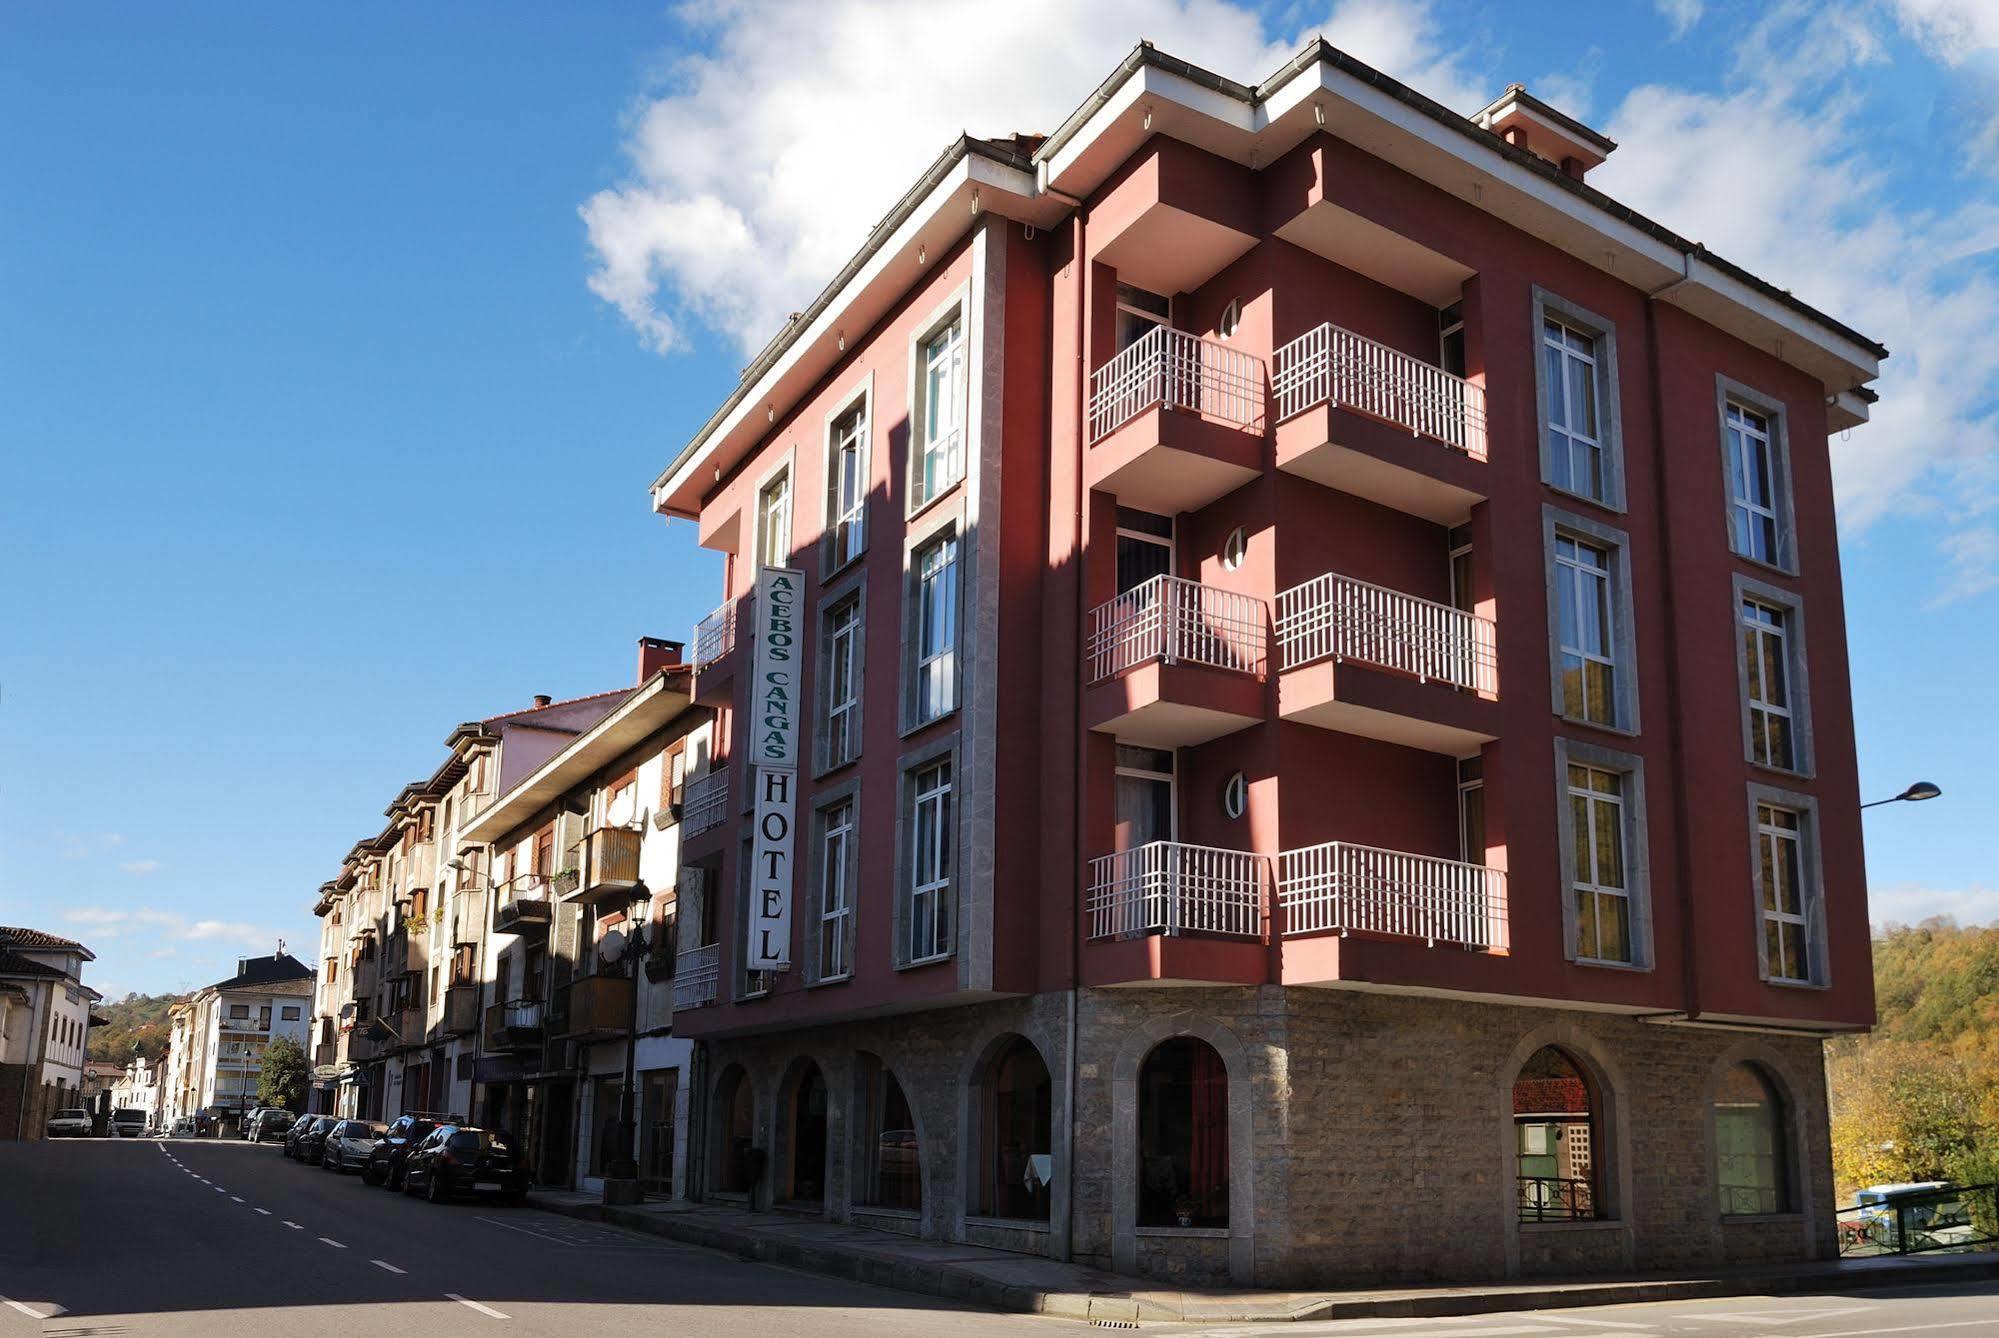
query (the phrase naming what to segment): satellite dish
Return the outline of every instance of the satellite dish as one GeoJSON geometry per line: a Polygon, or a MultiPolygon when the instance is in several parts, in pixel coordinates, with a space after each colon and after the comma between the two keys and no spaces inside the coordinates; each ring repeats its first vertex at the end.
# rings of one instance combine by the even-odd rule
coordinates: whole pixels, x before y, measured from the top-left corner
{"type": "Polygon", "coordinates": [[[598,944],[598,954],[603,960],[615,964],[620,960],[627,946],[627,938],[622,930],[612,929],[605,934],[598,944]]]}

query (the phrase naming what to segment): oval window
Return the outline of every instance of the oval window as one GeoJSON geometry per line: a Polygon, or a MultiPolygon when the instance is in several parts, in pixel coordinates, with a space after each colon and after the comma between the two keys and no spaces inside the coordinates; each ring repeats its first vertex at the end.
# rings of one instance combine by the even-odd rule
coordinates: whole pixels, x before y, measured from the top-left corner
{"type": "Polygon", "coordinates": [[[1240,299],[1231,299],[1224,309],[1219,319],[1217,329],[1219,339],[1226,340],[1231,338],[1239,326],[1241,315],[1240,299]]]}
{"type": "Polygon", "coordinates": [[[1244,527],[1238,526],[1231,531],[1224,541],[1221,552],[1221,561],[1224,569],[1232,571],[1241,567],[1246,557],[1247,538],[1244,527]]]}
{"type": "Polygon", "coordinates": [[[1225,781],[1222,792],[1222,807],[1226,817],[1230,819],[1240,819],[1246,811],[1247,801],[1247,781],[1244,773],[1238,770],[1225,781]]]}

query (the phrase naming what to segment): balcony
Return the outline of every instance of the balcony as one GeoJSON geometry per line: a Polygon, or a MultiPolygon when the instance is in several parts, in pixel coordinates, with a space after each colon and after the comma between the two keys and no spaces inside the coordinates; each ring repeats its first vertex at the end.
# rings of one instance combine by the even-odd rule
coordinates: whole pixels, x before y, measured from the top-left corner
{"type": "Polygon", "coordinates": [[[346,1060],[353,1065],[376,1059],[383,1052],[366,1030],[366,1024],[361,1024],[346,1034],[346,1060]]]}
{"type": "Polygon", "coordinates": [[[384,956],[389,974],[422,973],[429,967],[429,931],[427,921],[421,923],[413,919],[406,919],[401,928],[388,936],[384,946],[384,956]]]}
{"type": "Polygon", "coordinates": [[[695,702],[712,706],[726,702],[731,682],[740,664],[739,648],[739,625],[748,625],[754,597],[746,595],[724,603],[697,623],[692,637],[694,674],[693,695],[695,702]]]}
{"type": "Polygon", "coordinates": [[[1265,717],[1264,682],[1268,640],[1266,607],[1260,599],[1179,578],[1159,575],[1093,610],[1085,650],[1090,728],[1142,746],[1163,748],[1194,746],[1246,728],[1265,717]]]}
{"type": "Polygon", "coordinates": [[[599,1040],[624,1035],[631,1025],[634,981],[626,976],[589,975],[581,977],[562,987],[553,1012],[562,1019],[562,1025],[553,1029],[556,1036],[574,1040],[599,1040]]]}
{"type": "Polygon", "coordinates": [[[719,982],[719,944],[712,944],[683,951],[677,955],[674,982],[673,1006],[676,1011],[711,1006],[716,1002],[719,982]]]}
{"type": "Polygon", "coordinates": [[[1271,362],[1277,417],[1276,462],[1279,468],[1322,484],[1446,526],[1463,522],[1487,488],[1483,467],[1488,452],[1484,388],[1365,336],[1324,323],[1276,351],[1271,362]]]}
{"type": "Polygon", "coordinates": [[[1253,853],[1160,840],[1092,860],[1087,908],[1091,940],[1159,933],[1174,935],[1188,933],[1260,938],[1263,932],[1264,857],[1253,853]]]}
{"type": "Polygon", "coordinates": [[[589,905],[599,902],[629,900],[631,892],[640,882],[639,868],[642,831],[631,828],[606,826],[594,831],[586,838],[579,886],[569,899],[589,905]]]}
{"type": "Polygon", "coordinates": [[[1507,943],[1506,879],[1503,871],[1460,861],[1331,841],[1278,855],[1279,924],[1284,937],[1336,933],[1343,936],[1354,933],[1422,941],[1427,946],[1446,944],[1474,950],[1504,950],[1507,943]]]}
{"type": "Polygon", "coordinates": [[[544,1010],[540,1000],[515,1000],[493,1004],[485,1010],[483,1049],[490,1053],[538,1050],[545,1042],[544,1010]]]}
{"type": "Polygon", "coordinates": [[[727,821],[729,800],[728,771],[718,767],[700,776],[690,779],[685,785],[682,818],[682,840],[690,840],[720,827],[727,821]]]}
{"type": "Polygon", "coordinates": [[[467,1036],[477,1031],[479,1020],[479,985],[475,982],[466,981],[452,984],[447,988],[441,1026],[442,1033],[447,1036],[467,1036]]]}
{"type": "Polygon", "coordinates": [[[378,959],[372,955],[350,962],[348,997],[353,1000],[372,998],[378,986],[378,959]]]}
{"type": "Polygon", "coordinates": [[[326,1068],[334,1066],[338,1061],[338,1043],[333,1041],[322,1041],[315,1044],[313,1051],[313,1064],[315,1068],[326,1068]]]}
{"type": "Polygon", "coordinates": [[[1088,486],[1115,494],[1122,504],[1165,515],[1200,509],[1257,477],[1265,466],[1266,390],[1263,363],[1238,349],[1161,326],[1153,329],[1098,369],[1090,380],[1088,486]]]}
{"type": "Polygon", "coordinates": [[[549,879],[544,875],[529,872],[499,885],[494,891],[493,929],[495,933],[523,935],[548,932],[552,914],[549,879]]]}
{"type": "Polygon", "coordinates": [[[387,1034],[378,1034],[379,1049],[383,1053],[419,1047],[426,1042],[426,1023],[425,1010],[421,1007],[412,1006],[383,1014],[376,1021],[388,1029],[387,1034]]]}
{"type": "Polygon", "coordinates": [[[1279,715],[1283,719],[1454,756],[1465,756],[1496,736],[1491,698],[1497,686],[1493,622],[1450,606],[1331,572],[1278,594],[1275,623],[1279,660],[1279,715]],[[1461,689],[1455,694],[1427,684],[1461,689]]]}
{"type": "Polygon", "coordinates": [[[268,1017],[261,1018],[235,1019],[225,1017],[217,1020],[220,1031],[235,1036],[262,1036],[270,1031],[271,1023],[268,1017]]]}

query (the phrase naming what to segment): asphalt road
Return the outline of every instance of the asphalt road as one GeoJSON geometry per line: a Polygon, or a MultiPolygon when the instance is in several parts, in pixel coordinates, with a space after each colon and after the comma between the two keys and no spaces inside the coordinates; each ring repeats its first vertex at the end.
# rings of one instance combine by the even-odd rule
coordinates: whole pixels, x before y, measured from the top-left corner
{"type": "MultiPolygon", "coordinates": [[[[1070,1321],[1001,1315],[777,1268],[524,1208],[471,1203],[436,1206],[283,1160],[275,1147],[195,1140],[81,1140],[0,1145],[0,1338],[98,1338],[102,1335],[197,1334],[228,1338],[387,1337],[412,1332],[458,1338],[646,1332],[724,1338],[898,1338],[947,1334],[997,1338],[1106,1331],[1070,1321]]],[[[1145,1326],[1155,1333],[1206,1338],[1921,1338],[1999,1338],[1999,1282],[1964,1286],[1515,1313],[1464,1319],[1403,1319],[1272,1325],[1145,1326]]]]}

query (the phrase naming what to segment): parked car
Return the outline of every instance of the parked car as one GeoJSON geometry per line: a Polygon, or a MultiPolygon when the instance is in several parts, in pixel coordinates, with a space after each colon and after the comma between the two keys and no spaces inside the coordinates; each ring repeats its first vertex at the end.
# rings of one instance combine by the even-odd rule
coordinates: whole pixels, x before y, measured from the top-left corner
{"type": "Polygon", "coordinates": [[[305,1114],[297,1117],[293,1123],[287,1128],[283,1138],[283,1155],[290,1159],[299,1159],[299,1142],[321,1116],[305,1114]]]}
{"type": "Polygon", "coordinates": [[[338,1121],[325,1136],[321,1167],[339,1173],[361,1169],[369,1159],[379,1139],[386,1136],[387,1124],[351,1118],[338,1121]]]}
{"type": "Polygon", "coordinates": [[[403,1193],[422,1193],[435,1204],[459,1195],[495,1194],[517,1204],[526,1198],[529,1177],[505,1133],[464,1125],[441,1124],[408,1155],[404,1170],[403,1193]]]}
{"type": "Polygon", "coordinates": [[[112,1136],[120,1138],[143,1136],[147,1131],[148,1118],[144,1110],[130,1108],[114,1109],[110,1118],[109,1131],[112,1136]]]}
{"type": "Polygon", "coordinates": [[[326,1137],[334,1125],[340,1122],[335,1116],[320,1115],[312,1117],[312,1121],[298,1137],[294,1154],[297,1159],[309,1165],[318,1165],[323,1155],[326,1137]]]}
{"type": "Polygon", "coordinates": [[[251,1133],[252,1140],[259,1143],[282,1142],[289,1131],[300,1117],[288,1110],[280,1108],[268,1108],[260,1119],[254,1121],[251,1133]]]}
{"type": "Polygon", "coordinates": [[[66,1108],[58,1110],[47,1122],[45,1131],[48,1138],[67,1137],[87,1137],[93,1134],[93,1121],[90,1111],[82,1108],[66,1108]]]}
{"type": "Polygon", "coordinates": [[[368,1183],[395,1189],[402,1187],[405,1162],[411,1150],[430,1136],[433,1131],[449,1119],[423,1114],[404,1114],[388,1125],[383,1139],[377,1141],[362,1169],[362,1178],[368,1183]]]}
{"type": "MultiPolygon", "coordinates": [[[[245,1141],[254,1141],[256,1130],[264,1119],[277,1108],[265,1106],[259,1106],[251,1110],[241,1121],[238,1127],[238,1136],[245,1141]]],[[[288,1112],[278,1111],[279,1114],[288,1114],[288,1112]]]]}
{"type": "Polygon", "coordinates": [[[192,1116],[183,1116],[176,1119],[171,1126],[170,1133],[175,1136],[190,1136],[194,1133],[195,1122],[192,1116]]]}

